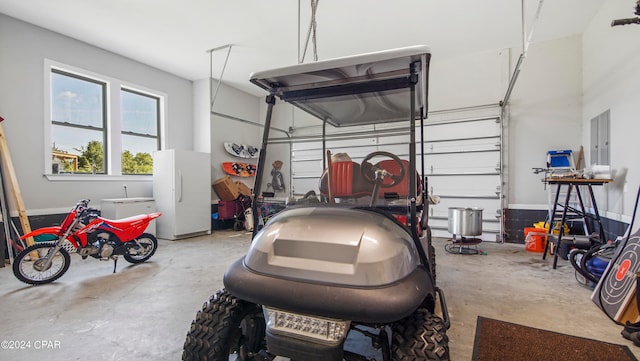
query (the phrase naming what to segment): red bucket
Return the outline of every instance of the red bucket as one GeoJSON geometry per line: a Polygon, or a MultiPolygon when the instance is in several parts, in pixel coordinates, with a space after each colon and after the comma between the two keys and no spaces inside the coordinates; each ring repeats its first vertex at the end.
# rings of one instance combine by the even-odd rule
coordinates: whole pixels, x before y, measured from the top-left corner
{"type": "Polygon", "coordinates": [[[524,233],[526,242],[526,250],[532,252],[542,253],[544,250],[546,239],[546,235],[547,231],[545,229],[529,227],[524,229],[524,233]],[[528,240],[526,238],[530,233],[541,233],[539,234],[531,234],[528,240]]]}

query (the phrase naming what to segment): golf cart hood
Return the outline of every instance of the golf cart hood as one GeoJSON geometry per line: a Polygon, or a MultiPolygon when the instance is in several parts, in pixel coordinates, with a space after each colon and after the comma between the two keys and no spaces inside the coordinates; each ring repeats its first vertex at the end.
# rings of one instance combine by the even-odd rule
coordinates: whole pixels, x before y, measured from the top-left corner
{"type": "Polygon", "coordinates": [[[331,207],[306,207],[285,210],[272,219],[255,237],[244,261],[247,268],[255,272],[288,279],[302,280],[328,284],[342,284],[354,286],[378,286],[390,284],[402,279],[412,272],[419,262],[417,253],[410,234],[399,224],[379,213],[367,210],[331,207]]]}
{"type": "Polygon", "coordinates": [[[372,210],[335,207],[311,207],[286,209],[271,219],[254,238],[247,255],[233,263],[225,273],[223,281],[226,289],[236,297],[258,304],[298,313],[370,323],[387,323],[401,319],[412,313],[434,289],[431,277],[426,268],[418,265],[418,256],[410,235],[402,226],[386,216],[372,210]]]}
{"type": "Polygon", "coordinates": [[[421,108],[426,109],[427,90],[426,81],[431,51],[425,45],[408,47],[302,64],[259,72],[251,74],[250,81],[283,100],[335,126],[375,124],[409,120],[410,112],[408,81],[415,81],[418,85],[415,94],[416,106],[414,119],[419,118],[421,108]]]}

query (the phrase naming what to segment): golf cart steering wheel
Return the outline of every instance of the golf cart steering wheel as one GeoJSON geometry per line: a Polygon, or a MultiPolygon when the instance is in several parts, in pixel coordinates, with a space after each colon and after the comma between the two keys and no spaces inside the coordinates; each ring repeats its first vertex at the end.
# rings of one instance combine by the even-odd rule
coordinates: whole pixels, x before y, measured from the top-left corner
{"type": "Polygon", "coordinates": [[[405,178],[405,169],[401,159],[389,152],[383,151],[374,151],[376,152],[369,153],[363,160],[360,167],[363,178],[368,182],[376,184],[383,188],[390,188],[400,183],[405,178]],[[369,161],[376,156],[381,156],[390,158],[397,163],[400,170],[399,174],[394,174],[383,168],[372,165],[369,161]],[[388,184],[384,184],[383,182],[386,177],[392,178],[392,182],[388,184]]]}

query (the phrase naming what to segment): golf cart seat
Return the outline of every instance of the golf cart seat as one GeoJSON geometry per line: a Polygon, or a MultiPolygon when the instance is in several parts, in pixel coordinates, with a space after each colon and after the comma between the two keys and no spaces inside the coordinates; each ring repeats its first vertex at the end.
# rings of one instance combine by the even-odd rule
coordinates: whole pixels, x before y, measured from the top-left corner
{"type": "MultiPolygon", "coordinates": [[[[372,191],[372,186],[362,179],[360,168],[360,164],[352,161],[340,161],[332,163],[332,172],[331,185],[334,198],[357,198],[365,196],[370,196],[372,191]]],[[[323,197],[328,197],[328,187],[327,183],[328,173],[325,169],[321,177],[320,184],[320,192],[323,197]]]]}
{"type": "MultiPolygon", "coordinates": [[[[402,159],[401,161],[403,165],[405,177],[397,184],[388,188],[381,187],[379,193],[379,197],[383,199],[393,199],[397,197],[399,199],[406,199],[409,195],[409,161],[402,159]]],[[[394,174],[400,174],[399,166],[398,163],[393,160],[389,160],[385,159],[375,164],[375,166],[386,170],[394,174]]],[[[417,194],[421,195],[421,183],[419,174],[416,172],[417,194]]],[[[390,178],[384,179],[383,184],[390,184],[394,181],[390,178]]]]}

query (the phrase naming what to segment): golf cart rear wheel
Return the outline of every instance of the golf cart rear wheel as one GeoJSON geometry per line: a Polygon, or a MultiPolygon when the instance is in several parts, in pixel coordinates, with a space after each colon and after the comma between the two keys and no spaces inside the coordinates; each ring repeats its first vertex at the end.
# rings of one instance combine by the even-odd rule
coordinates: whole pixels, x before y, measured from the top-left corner
{"type": "Polygon", "coordinates": [[[442,319],[425,309],[422,308],[415,311],[413,314],[402,320],[392,324],[392,342],[391,346],[392,358],[394,361],[417,360],[444,361],[449,359],[448,338],[446,334],[446,328],[442,319]]]}
{"type": "Polygon", "coordinates": [[[234,360],[254,360],[259,351],[266,349],[265,332],[265,324],[261,306],[240,300],[231,295],[225,290],[220,290],[204,304],[202,310],[198,312],[187,334],[182,357],[183,361],[199,360],[216,361],[228,361],[233,354],[234,360]]]}

